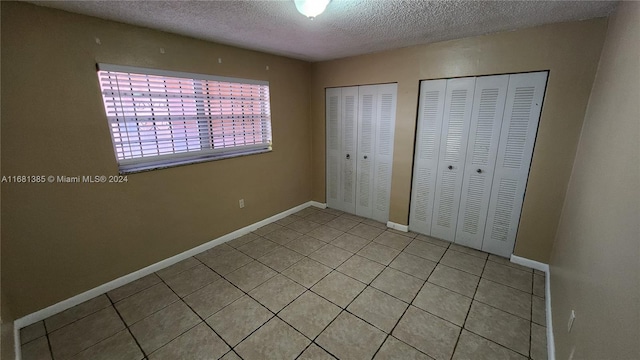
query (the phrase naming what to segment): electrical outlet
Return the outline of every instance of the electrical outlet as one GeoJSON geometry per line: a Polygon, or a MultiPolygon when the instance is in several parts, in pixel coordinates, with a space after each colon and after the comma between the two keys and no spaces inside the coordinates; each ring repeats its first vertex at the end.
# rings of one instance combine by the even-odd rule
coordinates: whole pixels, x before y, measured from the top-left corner
{"type": "Polygon", "coordinates": [[[575,318],[575,312],[576,311],[572,310],[571,311],[568,322],[568,332],[572,332],[571,331],[575,318]]]}
{"type": "Polygon", "coordinates": [[[240,208],[244,208],[245,205],[244,200],[245,199],[240,199],[239,202],[239,206],[240,208]]]}

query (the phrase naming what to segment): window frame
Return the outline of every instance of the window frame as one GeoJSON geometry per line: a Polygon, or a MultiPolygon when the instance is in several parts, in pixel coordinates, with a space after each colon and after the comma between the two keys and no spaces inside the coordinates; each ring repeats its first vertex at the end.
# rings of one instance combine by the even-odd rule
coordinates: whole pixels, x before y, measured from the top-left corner
{"type": "MultiPolygon", "coordinates": [[[[203,74],[138,67],[97,63],[97,74],[103,106],[108,124],[115,158],[118,165],[120,174],[128,174],[171,167],[263,153],[272,151],[270,85],[268,81],[249,79],[218,76],[203,74]],[[108,91],[113,91],[113,85],[105,88],[101,72],[110,72],[172,78],[193,81],[193,93],[197,104],[193,105],[197,112],[194,116],[209,116],[209,120],[189,119],[197,123],[196,129],[201,146],[200,150],[188,150],[180,152],[176,152],[175,146],[171,146],[173,153],[154,155],[145,155],[141,149],[142,156],[130,156],[130,158],[119,158],[118,151],[119,144],[114,137],[114,124],[122,117],[122,124],[116,128],[124,127],[127,132],[129,118],[134,117],[127,115],[128,111],[122,110],[120,116],[110,114],[107,104],[109,98],[115,101],[123,98],[122,94],[107,96],[108,91]],[[224,146],[217,148],[213,145],[214,137],[211,131],[213,129],[212,107],[199,102],[205,96],[214,96],[206,93],[201,85],[203,81],[208,81],[246,85],[266,86],[266,95],[262,94],[258,97],[261,107],[266,106],[266,111],[262,110],[258,121],[262,133],[263,143],[224,146]],[[200,87],[199,92],[195,90],[199,81],[200,87]],[[202,131],[207,131],[207,135],[203,136],[202,131]],[[202,150],[202,146],[210,147],[202,150]],[[208,115],[204,110],[209,110],[208,115]]],[[[184,114],[174,115],[169,114],[166,122],[177,121],[183,121],[185,128],[187,120],[184,114]],[[179,120],[172,120],[171,116],[184,118],[179,120]]],[[[174,142],[173,126],[170,122],[171,132],[171,142],[174,142]]],[[[247,137],[248,132],[242,132],[237,135],[242,138],[247,137]]],[[[233,117],[246,115],[239,113],[226,114],[233,117]]],[[[155,143],[159,150],[160,139],[156,136],[155,143]]],[[[135,126],[139,135],[141,125],[136,122],[135,126]]],[[[194,140],[197,138],[185,136],[184,141],[194,140]]],[[[155,124],[155,118],[152,126],[157,130],[156,126],[164,126],[155,124]]],[[[184,104],[182,99],[179,104],[184,104]]],[[[155,106],[149,106],[152,110],[155,106]]]]}

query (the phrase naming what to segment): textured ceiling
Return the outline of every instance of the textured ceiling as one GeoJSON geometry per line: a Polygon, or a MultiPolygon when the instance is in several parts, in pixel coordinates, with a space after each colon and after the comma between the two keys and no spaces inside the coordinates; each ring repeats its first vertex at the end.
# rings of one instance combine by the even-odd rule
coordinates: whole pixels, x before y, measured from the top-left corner
{"type": "Polygon", "coordinates": [[[297,12],[293,0],[279,1],[29,1],[35,4],[151,28],[211,41],[312,61],[321,61],[421,44],[534,26],[542,24],[608,16],[618,3],[609,1],[434,1],[400,0],[332,0],[325,12],[312,21],[297,12]]]}

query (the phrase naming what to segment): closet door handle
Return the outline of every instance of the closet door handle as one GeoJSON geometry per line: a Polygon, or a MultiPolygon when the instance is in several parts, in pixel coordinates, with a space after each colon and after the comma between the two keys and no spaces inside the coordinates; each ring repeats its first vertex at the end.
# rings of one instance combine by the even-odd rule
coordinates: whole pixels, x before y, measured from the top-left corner
{"type": "Polygon", "coordinates": [[[476,172],[480,174],[481,172],[482,174],[482,170],[481,169],[477,169],[476,172]]]}
{"type": "Polygon", "coordinates": [[[365,155],[364,158],[365,159],[367,159],[369,157],[365,155]]]}
{"type": "Polygon", "coordinates": [[[346,154],[346,159],[350,159],[350,154],[346,154]]]}
{"type": "Polygon", "coordinates": [[[453,168],[452,164],[451,166],[450,164],[448,167],[449,170],[452,170],[453,168]]]}

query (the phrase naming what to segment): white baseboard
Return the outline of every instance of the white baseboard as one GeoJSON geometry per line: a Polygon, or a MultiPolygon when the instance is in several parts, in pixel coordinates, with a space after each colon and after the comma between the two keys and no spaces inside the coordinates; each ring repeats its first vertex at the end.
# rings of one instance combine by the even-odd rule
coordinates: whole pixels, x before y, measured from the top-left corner
{"type": "Polygon", "coordinates": [[[322,203],[314,201],[311,201],[307,204],[311,204],[309,205],[323,209],[327,208],[327,204],[326,203],[322,203]]]}
{"type": "Polygon", "coordinates": [[[546,314],[547,336],[548,360],[555,360],[555,345],[553,331],[551,300],[550,280],[551,276],[550,269],[547,265],[547,269],[545,279],[545,298],[546,314]]]}
{"type": "Polygon", "coordinates": [[[21,347],[20,332],[20,328],[17,327],[14,321],[14,329],[13,327],[14,335],[14,342],[15,360],[21,360],[21,347]]]}
{"type": "Polygon", "coordinates": [[[268,224],[290,215],[310,206],[322,208],[326,208],[326,204],[313,201],[309,201],[290,209],[227,234],[191,249],[128,274],[104,284],[62,301],[18,319],[14,321],[14,334],[16,346],[16,360],[21,360],[20,343],[20,329],[35,323],[107,292],[160,270],[181,261],[226,242],[246,234],[268,224]]]}
{"type": "Polygon", "coordinates": [[[548,273],[549,268],[548,264],[532,260],[514,255],[511,255],[510,260],[513,263],[517,264],[534,269],[547,273],[548,273]]]}
{"type": "Polygon", "coordinates": [[[521,265],[541,271],[545,273],[545,297],[547,338],[548,360],[555,360],[555,345],[553,332],[552,315],[551,300],[550,279],[551,277],[549,264],[547,264],[521,257],[515,255],[511,255],[510,262],[521,265]]]}
{"type": "Polygon", "coordinates": [[[404,232],[408,232],[409,230],[408,225],[404,225],[388,221],[386,225],[387,225],[388,228],[391,228],[400,231],[404,232]]]}

